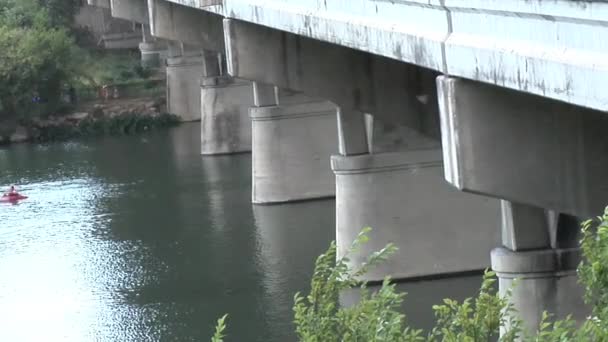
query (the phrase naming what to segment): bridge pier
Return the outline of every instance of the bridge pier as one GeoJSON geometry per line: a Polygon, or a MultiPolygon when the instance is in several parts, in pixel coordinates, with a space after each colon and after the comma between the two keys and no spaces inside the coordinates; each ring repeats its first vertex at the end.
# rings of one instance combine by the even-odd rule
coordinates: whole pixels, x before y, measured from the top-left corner
{"type": "MultiPolygon", "coordinates": [[[[437,104],[433,101],[421,101],[417,96],[431,90],[436,94],[435,77],[436,73],[394,60],[245,22],[224,19],[224,30],[228,60],[228,70],[234,75],[328,99],[342,108],[338,117],[340,156],[332,157],[332,165],[336,179],[336,236],[341,255],[363,227],[370,226],[375,229],[370,242],[351,259],[353,267],[360,264],[364,257],[394,241],[400,248],[399,254],[388,264],[368,275],[368,280],[380,280],[388,274],[400,279],[483,269],[490,265],[489,252],[498,241],[498,229],[488,231],[487,226],[496,225],[499,216],[498,202],[470,195],[459,194],[442,179],[437,104]],[[364,118],[360,112],[373,113],[373,128],[364,118]],[[417,132],[422,132],[435,138],[429,138],[417,132]]],[[[256,131],[254,127],[254,169],[256,165],[256,131]]],[[[254,188],[257,183],[254,171],[254,188]]]]}
{"type": "Polygon", "coordinates": [[[440,77],[437,82],[440,96],[445,172],[445,178],[458,189],[504,200],[502,204],[502,246],[492,251],[492,266],[498,273],[501,292],[507,291],[516,277],[523,278],[515,287],[512,300],[522,316],[528,329],[536,330],[542,310],[548,310],[560,317],[571,312],[578,319],[583,319],[587,312],[581,301],[581,290],[576,281],[575,271],[580,255],[577,238],[580,228],[576,217],[589,218],[602,212],[608,197],[608,189],[605,171],[608,167],[608,138],[605,133],[608,128],[608,120],[604,113],[532,95],[456,78],[440,77]]]}
{"type": "Polygon", "coordinates": [[[210,51],[204,51],[204,75],[201,85],[201,154],[206,155],[227,154],[245,152],[251,152],[251,122],[249,118],[249,108],[253,103],[253,91],[251,82],[234,78],[225,73],[223,54],[210,51]]]}
{"type": "MultiPolygon", "coordinates": [[[[226,154],[251,151],[251,124],[248,115],[248,109],[253,103],[251,83],[230,76],[226,73],[222,21],[222,17],[168,1],[162,0],[148,0],[150,24],[153,36],[173,40],[179,40],[189,45],[196,46],[201,53],[199,57],[200,61],[197,65],[198,71],[191,70],[190,77],[198,75],[203,77],[197,79],[196,83],[188,84],[188,89],[180,88],[168,89],[168,92],[197,92],[196,101],[199,112],[197,117],[201,119],[201,154],[206,155],[226,154]]],[[[186,68],[182,69],[187,72],[186,68]]]]}
{"type": "Polygon", "coordinates": [[[182,42],[171,41],[169,44],[169,54],[167,60],[166,71],[167,93],[167,109],[169,113],[176,115],[183,121],[196,121],[201,119],[201,97],[200,84],[203,71],[203,66],[202,53],[200,49],[186,46],[182,42]]]}
{"type": "Polygon", "coordinates": [[[538,327],[544,310],[562,318],[570,314],[580,318],[588,313],[582,300],[582,290],[577,284],[576,269],[580,260],[580,250],[577,246],[577,234],[571,234],[577,231],[579,221],[565,215],[558,215],[540,208],[506,201],[502,201],[502,246],[491,251],[492,267],[499,279],[500,292],[504,295],[507,290],[512,289],[512,302],[519,312],[521,318],[532,332],[538,327]],[[552,247],[552,234],[556,240],[552,247]],[[554,235],[562,233],[562,239],[554,235]],[[564,237],[564,231],[571,233],[564,237]]]}
{"type": "Polygon", "coordinates": [[[333,197],[335,193],[335,179],[330,167],[330,157],[337,149],[335,136],[337,127],[335,118],[336,106],[328,101],[313,98],[297,93],[254,82],[255,107],[251,107],[252,133],[252,203],[264,204],[333,197]]]}
{"type": "Polygon", "coordinates": [[[369,254],[382,248],[390,242],[400,248],[395,256],[365,275],[365,280],[380,281],[389,274],[395,280],[479,270],[489,266],[489,251],[498,241],[498,230],[486,229],[498,221],[498,205],[495,201],[472,195],[464,195],[453,189],[443,180],[441,154],[438,141],[407,127],[384,124],[377,119],[365,120],[361,113],[352,113],[349,120],[343,112],[339,114],[341,145],[341,155],[332,157],[332,167],[336,175],[336,236],[339,256],[343,256],[362,228],[372,226],[369,242],[350,258],[352,267],[361,266],[369,254]]]}
{"type": "Polygon", "coordinates": [[[167,42],[155,38],[150,35],[150,30],[149,26],[145,24],[141,24],[141,28],[143,40],[139,45],[139,48],[141,56],[141,64],[143,67],[154,68],[158,68],[165,67],[168,54],[167,42]]]}
{"type": "Polygon", "coordinates": [[[167,55],[167,46],[166,42],[160,41],[151,36],[151,32],[149,24],[148,9],[146,0],[106,0],[111,10],[111,14],[114,18],[118,18],[131,21],[140,25],[142,37],[142,41],[139,45],[139,49],[141,54],[141,65],[147,67],[156,68],[164,66],[167,55]]]}

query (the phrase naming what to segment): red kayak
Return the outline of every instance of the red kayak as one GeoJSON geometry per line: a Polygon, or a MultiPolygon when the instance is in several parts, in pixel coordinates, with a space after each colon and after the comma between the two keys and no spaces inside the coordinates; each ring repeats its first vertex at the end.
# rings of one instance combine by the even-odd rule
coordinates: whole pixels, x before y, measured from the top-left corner
{"type": "Polygon", "coordinates": [[[26,196],[24,196],[20,194],[12,194],[10,195],[4,195],[1,197],[0,198],[0,202],[15,202],[29,198],[26,196]]]}

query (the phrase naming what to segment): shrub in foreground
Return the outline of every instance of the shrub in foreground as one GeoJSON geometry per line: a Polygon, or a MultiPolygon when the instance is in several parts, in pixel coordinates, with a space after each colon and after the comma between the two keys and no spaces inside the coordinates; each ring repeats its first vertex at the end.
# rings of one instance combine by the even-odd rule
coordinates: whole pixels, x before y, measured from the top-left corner
{"type": "MultiPolygon", "coordinates": [[[[503,297],[495,290],[496,275],[486,270],[479,292],[475,298],[468,298],[461,302],[445,298],[443,304],[434,306],[436,325],[429,333],[410,326],[405,315],[399,312],[399,308],[405,297],[405,293],[397,293],[389,278],[385,279],[380,289],[375,292],[369,290],[366,283],[359,283],[357,279],[372,267],[385,260],[396,251],[395,246],[389,245],[380,251],[372,254],[360,269],[353,270],[348,267],[348,256],[336,260],[336,245],[332,242],[328,250],[316,259],[310,293],[306,296],[295,294],[294,319],[299,342],[331,342],[335,341],[370,342],[404,342],[427,341],[463,342],[500,341],[508,342],[517,341],[551,342],[556,341],[608,341],[608,207],[602,216],[587,221],[582,225],[583,235],[581,242],[583,257],[578,269],[579,280],[585,289],[585,302],[592,307],[592,314],[583,322],[578,324],[569,317],[563,320],[553,320],[550,314],[544,313],[543,318],[535,334],[525,333],[516,311],[509,302],[510,291],[503,297]],[[361,300],[352,307],[340,307],[338,294],[345,289],[360,288],[361,300]]],[[[219,320],[212,342],[222,342],[224,337],[226,315],[219,320]]],[[[351,254],[367,241],[369,229],[364,229],[350,248],[351,254]]]]}

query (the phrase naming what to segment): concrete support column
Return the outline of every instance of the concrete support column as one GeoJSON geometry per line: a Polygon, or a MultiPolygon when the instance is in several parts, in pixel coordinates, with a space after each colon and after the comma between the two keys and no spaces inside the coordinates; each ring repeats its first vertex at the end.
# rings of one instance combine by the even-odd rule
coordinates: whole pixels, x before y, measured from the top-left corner
{"type": "Polygon", "coordinates": [[[335,182],[330,167],[330,156],[337,151],[336,130],[336,106],[329,102],[308,97],[301,94],[278,89],[273,86],[254,83],[255,107],[251,108],[252,130],[252,183],[252,202],[260,204],[285,202],[330,197],[334,196],[335,182]]]}
{"type": "Polygon", "coordinates": [[[498,227],[499,213],[498,201],[460,193],[442,179],[442,161],[440,143],[436,136],[437,111],[402,113],[412,117],[411,122],[418,122],[418,126],[404,125],[397,119],[387,123],[386,117],[355,112],[340,111],[338,117],[341,155],[332,157],[332,167],[336,175],[336,236],[339,257],[344,255],[359,232],[365,227],[371,227],[370,241],[350,258],[352,267],[359,267],[371,253],[380,249],[390,242],[399,247],[398,254],[365,276],[365,280],[380,281],[388,274],[395,279],[403,279],[478,270],[488,267],[490,263],[489,252],[500,241],[498,228],[490,230],[486,227],[498,227]]]}
{"type": "Polygon", "coordinates": [[[370,152],[371,138],[371,126],[368,126],[374,122],[369,120],[369,115],[359,112],[353,110],[347,111],[339,107],[337,110],[337,118],[339,146],[339,153],[344,156],[364,154],[370,152]]]}
{"type": "MultiPolygon", "coordinates": [[[[549,219],[550,214],[543,209],[526,205],[502,201],[502,218],[503,246],[493,250],[491,256],[493,269],[498,275],[500,292],[504,294],[507,290],[512,289],[512,301],[527,329],[532,332],[537,329],[543,312],[547,311],[561,318],[571,314],[576,318],[582,318],[588,313],[582,301],[582,290],[577,283],[576,269],[580,260],[580,251],[579,247],[561,248],[553,248],[551,241],[551,225],[549,219]]],[[[577,230],[577,225],[565,227],[562,219],[554,220],[553,230],[577,230]]]]}
{"type": "Polygon", "coordinates": [[[167,43],[161,40],[155,38],[150,35],[150,30],[149,25],[141,24],[141,28],[143,40],[139,45],[139,49],[141,54],[141,65],[145,67],[152,68],[157,68],[165,66],[168,53],[167,48],[167,43]]]}
{"type": "Polygon", "coordinates": [[[446,180],[460,190],[508,200],[502,202],[502,246],[492,251],[492,267],[498,274],[500,291],[505,292],[517,277],[512,299],[529,330],[537,330],[542,311],[546,310],[560,317],[570,314],[577,319],[584,318],[587,312],[583,303],[575,272],[580,255],[577,233],[580,229],[578,217],[590,217],[601,212],[608,195],[605,172],[608,167],[608,139],[605,133],[608,128],[608,120],[603,113],[523,93],[471,81],[441,76],[437,81],[440,96],[442,136],[446,180]]]}
{"type": "Polygon", "coordinates": [[[251,152],[252,129],[249,114],[249,108],[253,103],[253,92],[251,82],[234,78],[225,73],[224,60],[223,54],[210,51],[205,51],[203,55],[203,77],[200,90],[201,98],[201,154],[210,155],[246,152],[251,152]]]}
{"type": "Polygon", "coordinates": [[[488,254],[498,241],[498,229],[487,229],[498,224],[498,207],[496,201],[473,195],[461,194],[442,180],[441,150],[436,148],[391,152],[351,156],[332,156],[332,167],[336,175],[336,236],[339,255],[344,255],[353,240],[364,227],[373,227],[370,240],[360,251],[351,257],[351,266],[356,267],[362,264],[370,253],[381,249],[390,241],[399,247],[397,254],[367,275],[366,280],[379,281],[388,275],[398,279],[462,272],[482,269],[489,266],[488,254]]]}
{"type": "Polygon", "coordinates": [[[182,121],[195,121],[201,119],[201,95],[200,88],[203,66],[202,52],[197,49],[192,49],[184,46],[179,42],[171,42],[169,45],[169,55],[167,59],[166,71],[167,79],[167,106],[168,112],[179,116],[182,121]]]}

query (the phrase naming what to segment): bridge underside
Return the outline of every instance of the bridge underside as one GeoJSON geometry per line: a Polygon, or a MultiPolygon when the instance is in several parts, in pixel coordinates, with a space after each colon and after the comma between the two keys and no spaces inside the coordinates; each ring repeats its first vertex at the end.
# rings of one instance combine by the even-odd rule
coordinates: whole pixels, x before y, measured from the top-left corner
{"type": "Polygon", "coordinates": [[[398,256],[366,277],[378,281],[388,274],[401,279],[482,269],[490,265],[499,273],[501,291],[506,291],[516,277],[522,279],[512,298],[530,328],[535,326],[543,309],[584,318],[585,312],[575,282],[575,268],[580,256],[577,233],[581,218],[599,214],[608,195],[603,177],[608,163],[607,119],[608,99],[600,90],[605,89],[608,49],[597,42],[608,30],[604,20],[608,5],[592,2],[577,5],[567,1],[536,3],[522,0],[457,2],[349,0],[322,3],[315,0],[208,0],[197,2],[181,0],[112,0],[113,11],[127,14],[148,25],[153,36],[180,43],[182,54],[199,61],[187,73],[191,82],[182,89],[169,83],[169,94],[200,94],[201,105],[193,111],[201,117],[202,152],[208,154],[252,151],[253,203],[271,203],[336,196],[336,234],[341,255],[363,226],[373,226],[372,241],[350,259],[353,266],[362,264],[364,256],[392,241],[401,248],[398,256]]]}

